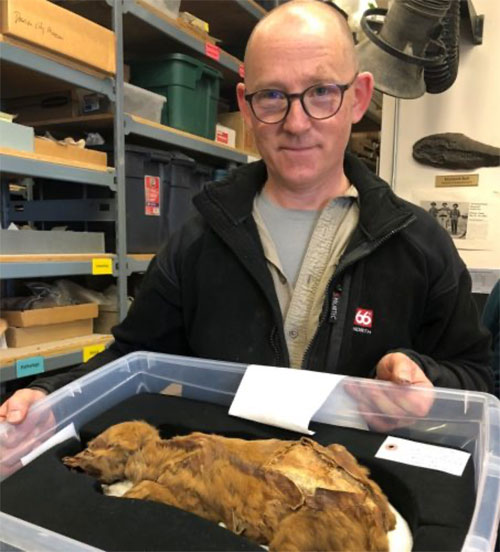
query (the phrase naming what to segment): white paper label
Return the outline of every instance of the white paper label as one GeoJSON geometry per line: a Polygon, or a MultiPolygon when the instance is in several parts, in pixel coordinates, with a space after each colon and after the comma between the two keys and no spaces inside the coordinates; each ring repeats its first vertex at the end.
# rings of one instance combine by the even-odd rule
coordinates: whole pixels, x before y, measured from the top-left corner
{"type": "Polygon", "coordinates": [[[307,428],[312,417],[319,409],[336,386],[343,377],[338,375],[286,368],[279,368],[267,366],[252,365],[247,368],[230,408],[229,414],[259,422],[311,435],[315,433],[307,428]]]}
{"type": "Polygon", "coordinates": [[[420,443],[395,437],[389,436],[385,440],[374,457],[420,467],[437,470],[457,476],[462,475],[471,453],[428,444],[420,443]]]}
{"type": "Polygon", "coordinates": [[[40,445],[34,449],[29,453],[21,458],[20,461],[23,466],[27,465],[29,463],[47,450],[60,443],[64,441],[74,437],[79,440],[79,436],[76,431],[73,423],[71,423],[57,433],[53,435],[40,445]]]}

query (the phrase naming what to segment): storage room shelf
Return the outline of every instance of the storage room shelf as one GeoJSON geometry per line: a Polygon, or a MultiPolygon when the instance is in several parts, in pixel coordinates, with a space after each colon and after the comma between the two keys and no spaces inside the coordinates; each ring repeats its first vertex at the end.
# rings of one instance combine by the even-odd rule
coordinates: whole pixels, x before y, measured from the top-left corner
{"type": "Polygon", "coordinates": [[[32,95],[50,92],[61,87],[61,81],[90,90],[104,94],[114,101],[113,80],[110,76],[101,75],[89,69],[87,73],[70,61],[65,59],[57,60],[56,55],[51,58],[34,51],[7,42],[4,38],[0,43],[1,77],[2,98],[8,98],[14,96],[32,95]],[[33,79],[33,72],[38,73],[37,79],[33,79]]]}
{"type": "Polygon", "coordinates": [[[62,160],[58,160],[54,163],[55,158],[28,152],[17,151],[6,148],[0,148],[0,165],[2,174],[7,175],[11,174],[14,175],[47,178],[109,187],[110,189],[115,190],[114,171],[112,168],[100,168],[94,166],[90,169],[88,164],[80,163],[76,161],[62,160]]]}
{"type": "Polygon", "coordinates": [[[128,254],[127,258],[128,270],[128,274],[136,272],[145,272],[154,256],[154,254],[128,254]]]}
{"type": "Polygon", "coordinates": [[[239,72],[242,61],[221,49],[220,49],[218,61],[206,55],[206,47],[207,41],[190,31],[183,25],[140,0],[125,3],[124,9],[127,10],[124,17],[124,38],[126,59],[131,52],[135,56],[143,56],[149,54],[157,56],[161,53],[176,52],[192,55],[217,68],[223,72],[225,83],[240,81],[239,72]],[[141,23],[146,23],[149,28],[145,28],[141,23]],[[144,40],[144,36],[148,36],[148,40],[144,40]]]}
{"type": "Polygon", "coordinates": [[[43,357],[43,373],[82,363],[84,358],[84,348],[99,345],[106,345],[112,341],[112,336],[107,334],[94,334],[84,336],[56,341],[25,347],[4,349],[0,350],[0,383],[18,379],[18,370],[17,361],[34,357],[43,357]]]}
{"type": "Polygon", "coordinates": [[[133,134],[145,137],[189,150],[218,158],[241,163],[246,163],[256,159],[256,156],[237,149],[219,144],[214,141],[169,127],[131,115],[125,115],[124,123],[125,125],[125,134],[133,134]]]}
{"type": "MultiPolygon", "coordinates": [[[[124,56],[126,64],[135,59],[155,58],[162,55],[176,52],[191,55],[198,58],[219,69],[224,74],[225,84],[238,82],[239,76],[240,60],[221,49],[219,61],[206,56],[205,49],[206,40],[185,24],[170,17],[142,0],[126,0],[123,4],[123,28],[124,56]]],[[[84,0],[63,0],[62,6],[107,28],[111,28],[111,21],[112,11],[108,3],[103,1],[91,2],[84,0]]],[[[238,6],[240,15],[244,15],[245,19],[249,18],[249,10],[256,10],[255,6],[251,7],[249,2],[235,2],[238,6]]],[[[204,0],[200,3],[212,4],[211,0],[204,0]]],[[[215,12],[219,14],[224,11],[225,7],[215,12]]],[[[233,20],[231,26],[238,27],[233,20]]],[[[223,2],[228,5],[234,2],[223,2]]],[[[225,37],[214,35],[218,38],[225,37]]]]}
{"type": "Polygon", "coordinates": [[[221,46],[225,49],[233,53],[238,49],[242,52],[236,56],[243,57],[243,48],[256,23],[267,13],[265,9],[255,2],[251,0],[235,0],[231,1],[223,0],[182,0],[181,6],[181,10],[189,12],[207,22],[210,27],[210,34],[218,39],[222,40],[221,46]]]}
{"type": "Polygon", "coordinates": [[[100,275],[95,272],[93,259],[112,259],[112,274],[116,275],[117,269],[114,255],[110,254],[95,253],[93,254],[48,254],[0,255],[0,278],[4,279],[13,278],[24,278],[58,276],[81,275],[100,275]]]}
{"type": "MultiPolygon", "coordinates": [[[[211,140],[129,114],[125,114],[124,118],[125,128],[125,134],[146,138],[163,144],[182,148],[189,151],[203,154],[213,158],[242,163],[246,163],[255,159],[255,155],[247,152],[219,144],[211,140]]],[[[85,117],[62,119],[47,121],[40,121],[32,124],[38,129],[43,130],[56,129],[70,133],[80,128],[98,128],[103,131],[111,131],[113,124],[113,116],[109,114],[89,116],[90,121],[85,117]]]]}

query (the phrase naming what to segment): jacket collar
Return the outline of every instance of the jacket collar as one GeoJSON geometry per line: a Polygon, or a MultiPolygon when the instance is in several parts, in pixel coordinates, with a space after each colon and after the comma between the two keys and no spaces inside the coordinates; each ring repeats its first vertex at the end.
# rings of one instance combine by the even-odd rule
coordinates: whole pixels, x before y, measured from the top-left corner
{"type": "MultiPolygon", "coordinates": [[[[375,175],[354,155],[346,153],[344,161],[344,169],[347,177],[359,192],[360,215],[359,230],[371,241],[378,240],[390,233],[393,229],[398,228],[410,222],[413,215],[408,206],[392,192],[387,183],[375,175]]],[[[238,226],[251,216],[255,195],[262,189],[267,177],[267,170],[263,161],[259,161],[241,167],[231,172],[225,180],[208,184],[201,193],[194,198],[194,204],[210,224],[214,216],[221,222],[223,218],[231,226],[238,226]]]]}

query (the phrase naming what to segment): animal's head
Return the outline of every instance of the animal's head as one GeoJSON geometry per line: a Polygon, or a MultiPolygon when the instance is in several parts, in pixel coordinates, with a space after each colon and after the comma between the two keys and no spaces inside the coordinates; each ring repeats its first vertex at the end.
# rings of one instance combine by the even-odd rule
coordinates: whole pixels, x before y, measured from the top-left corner
{"type": "Polygon", "coordinates": [[[111,427],[89,442],[87,448],[75,456],[63,458],[64,465],[74,468],[79,468],[98,479],[104,483],[111,483],[118,480],[123,479],[125,467],[130,457],[135,453],[141,450],[146,444],[161,440],[158,431],[147,423],[139,421],[119,423],[111,427]]]}

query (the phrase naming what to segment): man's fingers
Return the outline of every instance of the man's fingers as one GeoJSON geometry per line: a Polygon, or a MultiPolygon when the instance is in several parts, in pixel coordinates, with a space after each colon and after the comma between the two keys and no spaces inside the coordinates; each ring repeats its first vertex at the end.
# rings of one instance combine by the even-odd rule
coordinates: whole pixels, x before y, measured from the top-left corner
{"type": "Polygon", "coordinates": [[[413,383],[414,374],[412,370],[412,367],[404,363],[398,365],[392,362],[391,363],[390,355],[386,355],[376,366],[377,375],[377,379],[387,381],[391,381],[396,384],[407,385],[413,383]]]}
{"type": "Polygon", "coordinates": [[[395,402],[408,413],[421,417],[427,415],[431,408],[434,401],[434,394],[433,387],[428,387],[418,384],[408,387],[400,387],[391,391],[392,400],[395,402]]]}
{"type": "Polygon", "coordinates": [[[367,398],[374,407],[373,411],[382,413],[387,416],[392,417],[401,417],[406,415],[407,413],[398,403],[394,401],[390,393],[390,390],[382,389],[370,389],[367,393],[367,398]]]}
{"type": "Polygon", "coordinates": [[[10,423],[14,423],[15,424],[21,422],[25,417],[29,407],[31,403],[27,401],[22,397],[16,397],[15,395],[5,403],[5,420],[10,423]]]}
{"type": "Polygon", "coordinates": [[[418,386],[397,385],[393,383],[382,385],[375,385],[371,380],[364,382],[350,382],[345,384],[344,389],[356,402],[359,411],[370,426],[374,429],[381,431],[386,431],[413,423],[415,417],[421,417],[426,415],[432,406],[434,399],[432,384],[430,388],[418,386]]]}
{"type": "Polygon", "coordinates": [[[0,408],[0,421],[6,421],[13,424],[21,423],[24,420],[31,405],[44,398],[46,394],[44,391],[36,389],[20,389],[13,394],[0,408]]]}

